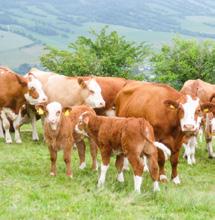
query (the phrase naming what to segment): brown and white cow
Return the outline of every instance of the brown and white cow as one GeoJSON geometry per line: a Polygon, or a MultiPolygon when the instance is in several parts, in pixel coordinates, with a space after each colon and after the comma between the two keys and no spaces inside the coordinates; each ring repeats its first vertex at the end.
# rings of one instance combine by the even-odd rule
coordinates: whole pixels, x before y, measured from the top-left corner
{"type": "Polygon", "coordinates": [[[126,156],[131,164],[134,174],[134,187],[135,191],[140,192],[142,182],[143,164],[143,155],[145,155],[148,159],[150,173],[153,180],[154,181],[153,186],[153,191],[159,191],[158,178],[159,180],[159,170],[157,160],[157,150],[155,145],[163,150],[168,154],[171,152],[165,146],[160,143],[155,143],[154,138],[153,128],[147,121],[142,118],[125,118],[111,117],[97,116],[91,112],[84,112],[80,117],[79,122],[76,126],[76,131],[81,134],[87,135],[95,141],[98,146],[100,150],[102,159],[101,172],[98,182],[98,187],[102,186],[105,182],[106,174],[109,166],[111,154],[116,154],[117,156],[115,165],[118,171],[117,181],[124,182],[123,167],[124,156],[126,156]]]}
{"type": "Polygon", "coordinates": [[[19,132],[20,110],[24,103],[28,103],[33,105],[47,101],[47,97],[44,93],[40,81],[36,79],[33,75],[30,75],[26,78],[22,77],[11,70],[5,67],[0,67],[0,83],[1,87],[0,92],[0,102],[1,118],[3,127],[5,131],[5,137],[6,143],[11,143],[12,140],[9,129],[10,127],[10,123],[9,119],[11,119],[13,123],[13,126],[15,130],[15,141],[20,144],[21,140],[19,132]]]}
{"type": "MultiPolygon", "coordinates": [[[[171,155],[170,159],[172,168],[172,172],[171,176],[174,183],[179,185],[180,179],[177,170],[179,152],[185,135],[190,134],[196,130],[197,124],[197,120],[200,110],[199,98],[194,98],[188,95],[186,96],[167,85],[155,83],[131,83],[123,88],[119,93],[116,99],[116,111],[118,116],[125,117],[144,117],[153,126],[156,140],[163,143],[168,146],[171,151],[171,155]]],[[[160,151],[158,161],[160,169],[160,180],[166,180],[167,178],[165,174],[164,167],[165,161],[162,153],[160,151]]]]}
{"type": "MultiPolygon", "coordinates": [[[[57,152],[62,149],[64,153],[64,160],[66,164],[66,174],[72,177],[72,173],[70,165],[71,165],[71,156],[73,145],[75,142],[77,143],[83,140],[83,135],[75,133],[75,127],[78,122],[80,115],[86,111],[94,113],[93,109],[85,105],[69,107],[64,107],[58,102],[52,102],[48,104],[37,105],[36,108],[40,115],[44,115],[44,132],[45,140],[49,148],[50,153],[51,165],[51,170],[50,175],[56,176],[56,168],[57,152]]],[[[78,147],[78,151],[80,163],[79,169],[83,169],[83,165],[85,162],[85,151],[82,147],[78,147]]],[[[96,147],[90,150],[93,161],[93,169],[97,168],[96,167],[96,156],[97,146],[91,145],[96,147]]]]}
{"type": "MultiPolygon", "coordinates": [[[[215,85],[205,82],[199,79],[195,80],[189,80],[185,82],[181,90],[179,91],[185,94],[186,94],[198,97],[200,99],[200,103],[208,103],[212,102],[215,92],[215,85]]],[[[213,151],[212,142],[212,138],[209,138],[207,134],[208,133],[207,129],[209,128],[209,124],[211,124],[215,123],[212,116],[214,114],[207,112],[207,108],[206,107],[202,114],[202,120],[207,124],[205,127],[205,138],[208,152],[209,158],[215,158],[215,154],[213,151]]],[[[188,163],[195,163],[195,149],[197,146],[197,132],[196,135],[191,137],[191,139],[186,146],[185,154],[188,160],[188,163]],[[190,154],[192,154],[192,159],[189,161],[190,158],[190,154]]]]}

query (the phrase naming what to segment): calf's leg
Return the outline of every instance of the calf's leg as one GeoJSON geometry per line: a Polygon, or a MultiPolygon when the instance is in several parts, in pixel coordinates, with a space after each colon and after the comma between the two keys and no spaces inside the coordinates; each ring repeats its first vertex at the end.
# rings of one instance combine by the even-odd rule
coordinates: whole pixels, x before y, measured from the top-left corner
{"type": "Polygon", "coordinates": [[[143,162],[140,156],[132,152],[128,154],[128,159],[132,167],[134,174],[134,190],[139,193],[141,192],[142,179],[143,169],[143,162]]]}
{"type": "Polygon", "coordinates": [[[84,140],[80,140],[82,141],[76,142],[77,147],[78,151],[78,152],[80,163],[79,167],[80,169],[84,169],[86,167],[85,156],[86,146],[84,142],[84,140]]]}
{"type": "Polygon", "coordinates": [[[72,178],[71,162],[71,158],[72,144],[68,144],[64,150],[64,161],[66,165],[66,175],[72,178]]]}
{"type": "Polygon", "coordinates": [[[55,150],[53,150],[52,146],[49,146],[50,156],[51,164],[51,168],[50,175],[52,176],[56,176],[56,165],[57,155],[57,151],[55,150]]]}
{"type": "Polygon", "coordinates": [[[110,147],[104,148],[106,147],[102,147],[100,148],[102,160],[101,169],[100,178],[99,176],[98,185],[96,186],[100,187],[104,185],[106,177],[107,169],[108,171],[110,161],[111,153],[110,147]]]}
{"type": "Polygon", "coordinates": [[[171,176],[173,183],[177,184],[175,185],[180,184],[180,179],[177,173],[177,169],[179,154],[179,150],[178,150],[174,152],[173,151],[170,157],[170,160],[172,168],[172,172],[171,176]]]}
{"type": "Polygon", "coordinates": [[[90,143],[90,152],[92,160],[92,169],[94,170],[98,170],[97,154],[97,150],[98,148],[96,143],[91,139],[89,139],[90,143]]]}
{"type": "Polygon", "coordinates": [[[4,133],[2,123],[2,119],[0,117],[0,138],[4,138],[4,133]]]}
{"type": "Polygon", "coordinates": [[[117,179],[119,182],[124,182],[123,168],[124,156],[123,154],[119,154],[121,155],[117,155],[115,165],[117,169],[118,172],[117,179]]]}

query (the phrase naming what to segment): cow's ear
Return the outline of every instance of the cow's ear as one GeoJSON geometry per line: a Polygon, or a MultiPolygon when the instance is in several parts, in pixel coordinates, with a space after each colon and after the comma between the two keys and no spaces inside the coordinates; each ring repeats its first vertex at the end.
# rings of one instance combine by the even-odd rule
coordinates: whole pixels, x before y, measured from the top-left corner
{"type": "Polygon", "coordinates": [[[164,103],[167,107],[173,110],[174,110],[178,109],[179,105],[179,103],[175,101],[171,100],[165,100],[164,103]]]}
{"type": "Polygon", "coordinates": [[[87,86],[85,82],[82,78],[78,78],[77,80],[79,85],[80,85],[81,88],[86,88],[87,86]]]}
{"type": "Polygon", "coordinates": [[[35,106],[35,108],[38,114],[40,115],[44,115],[46,111],[46,104],[39,104],[35,106]]]}
{"type": "Polygon", "coordinates": [[[212,102],[213,98],[215,102],[215,93],[214,93],[210,96],[209,101],[212,102]]]}
{"type": "Polygon", "coordinates": [[[69,116],[71,111],[72,111],[72,107],[64,107],[62,111],[63,112],[65,116],[69,116]]]}
{"type": "Polygon", "coordinates": [[[16,76],[18,82],[22,87],[26,87],[28,83],[26,78],[23,77],[18,75],[19,74],[14,75],[16,76]]]}
{"type": "Polygon", "coordinates": [[[28,81],[30,82],[37,77],[32,73],[30,71],[27,76],[28,81]]]}
{"type": "Polygon", "coordinates": [[[215,104],[211,103],[203,103],[205,104],[201,104],[201,108],[202,112],[206,113],[213,112],[215,111],[215,104]]]}

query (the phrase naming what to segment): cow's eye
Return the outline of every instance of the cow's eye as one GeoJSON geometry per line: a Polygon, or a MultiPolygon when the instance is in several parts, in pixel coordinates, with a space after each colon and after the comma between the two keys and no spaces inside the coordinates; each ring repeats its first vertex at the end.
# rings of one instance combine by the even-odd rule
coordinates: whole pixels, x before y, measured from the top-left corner
{"type": "Polygon", "coordinates": [[[92,90],[90,90],[90,93],[92,94],[96,93],[92,90]]]}
{"type": "Polygon", "coordinates": [[[60,111],[57,111],[56,114],[58,117],[60,115],[60,111]]]}
{"type": "Polygon", "coordinates": [[[35,88],[33,87],[29,88],[32,90],[30,91],[35,91],[35,88]]]}

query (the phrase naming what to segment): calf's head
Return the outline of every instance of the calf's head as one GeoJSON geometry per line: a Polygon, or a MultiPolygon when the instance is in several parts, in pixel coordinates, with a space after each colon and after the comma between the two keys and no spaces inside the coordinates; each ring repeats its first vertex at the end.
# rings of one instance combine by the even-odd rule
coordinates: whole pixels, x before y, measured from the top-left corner
{"type": "Polygon", "coordinates": [[[79,116],[78,122],[75,127],[75,131],[79,134],[86,136],[88,136],[87,131],[86,133],[88,125],[90,119],[90,115],[93,114],[87,111],[83,113],[79,116]]]}
{"type": "Polygon", "coordinates": [[[47,102],[48,99],[43,90],[41,82],[31,73],[28,73],[27,77],[26,75],[27,82],[27,86],[28,88],[27,93],[24,94],[25,98],[29,104],[34,105],[41,103],[47,102]]]}
{"type": "Polygon", "coordinates": [[[36,109],[39,115],[44,115],[45,119],[45,123],[47,123],[52,130],[57,130],[57,129],[60,124],[61,119],[63,113],[66,117],[67,116],[69,115],[72,108],[68,107],[62,107],[62,105],[58,102],[52,102],[48,104],[42,104],[36,105],[36,109]]]}
{"type": "Polygon", "coordinates": [[[197,128],[198,130],[199,122],[200,119],[199,119],[201,111],[200,107],[199,98],[192,98],[191,96],[187,95],[186,96],[182,96],[179,100],[176,101],[172,100],[168,100],[164,101],[164,104],[170,109],[174,111],[176,111],[180,121],[181,130],[184,132],[192,132],[196,131],[197,128]]]}
{"type": "Polygon", "coordinates": [[[79,78],[77,79],[79,84],[82,89],[81,91],[81,95],[84,100],[85,104],[86,104],[93,108],[100,108],[105,107],[105,102],[102,96],[101,92],[101,88],[94,78],[90,79],[86,81],[85,81],[81,78],[79,78]]]}

